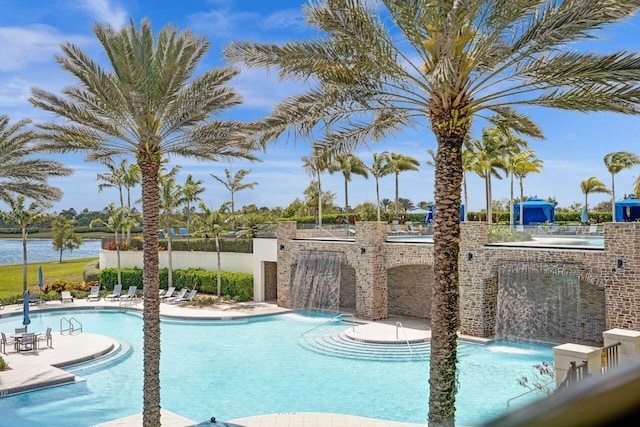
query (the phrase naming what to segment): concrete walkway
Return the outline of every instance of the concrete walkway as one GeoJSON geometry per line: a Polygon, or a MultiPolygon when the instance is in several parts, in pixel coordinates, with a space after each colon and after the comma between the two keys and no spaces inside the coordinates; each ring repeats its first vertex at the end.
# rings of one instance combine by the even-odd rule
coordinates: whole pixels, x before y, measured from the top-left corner
{"type": "MultiPolygon", "coordinates": [[[[118,346],[117,342],[108,337],[94,334],[60,335],[58,330],[53,335],[52,349],[42,343],[39,351],[17,353],[11,348],[2,356],[12,369],[0,373],[0,397],[78,380],[74,375],[61,369],[66,366],[97,358],[108,353],[118,346]]],[[[215,423],[194,421],[162,409],[162,425],[176,427],[194,426],[263,427],[415,427],[423,425],[379,420],[347,415],[320,413],[284,413],[250,417],[215,423]]],[[[430,336],[427,320],[391,317],[379,322],[369,322],[354,318],[358,326],[345,326],[345,334],[358,341],[392,343],[416,342],[428,340],[430,336]],[[396,322],[402,322],[402,329],[398,329],[396,322]]],[[[161,318],[206,320],[222,320],[239,319],[291,311],[268,302],[258,303],[249,302],[200,307],[171,305],[163,302],[160,306],[161,318]]],[[[31,308],[31,312],[44,311],[94,309],[142,311],[143,305],[140,299],[124,305],[118,301],[96,301],[76,300],[70,303],[51,301],[31,308]]],[[[101,427],[138,427],[142,425],[142,415],[138,414],[97,425],[101,427]]],[[[22,315],[22,304],[6,307],[0,313],[0,318],[22,315]]],[[[14,331],[3,331],[9,336],[14,331]]]]}

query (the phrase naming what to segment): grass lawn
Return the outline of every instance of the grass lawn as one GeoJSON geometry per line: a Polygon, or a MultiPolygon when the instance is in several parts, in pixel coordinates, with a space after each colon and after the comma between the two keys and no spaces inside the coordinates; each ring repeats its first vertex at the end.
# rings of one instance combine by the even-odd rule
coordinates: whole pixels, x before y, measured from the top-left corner
{"type": "MultiPolygon", "coordinates": [[[[62,264],[56,261],[27,264],[27,288],[35,293],[39,292],[38,283],[38,267],[42,265],[45,285],[59,279],[70,281],[83,281],[82,272],[87,264],[99,258],[82,258],[78,259],[63,260],[62,264]]],[[[0,299],[2,299],[22,294],[23,270],[23,264],[10,265],[0,266],[0,299]]]]}

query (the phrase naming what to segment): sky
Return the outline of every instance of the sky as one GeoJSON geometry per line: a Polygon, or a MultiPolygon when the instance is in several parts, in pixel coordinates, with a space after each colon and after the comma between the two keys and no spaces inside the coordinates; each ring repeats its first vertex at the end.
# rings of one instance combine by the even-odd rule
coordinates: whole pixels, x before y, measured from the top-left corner
{"type": "MultiPolygon", "coordinates": [[[[248,0],[0,0],[0,114],[8,115],[12,121],[29,118],[35,123],[53,120],[49,113],[33,108],[28,100],[32,86],[56,93],[76,82],[54,61],[62,43],[72,42],[105,67],[104,53],[91,30],[95,22],[108,23],[118,28],[132,20],[138,26],[142,18],[149,18],[155,32],[169,23],[207,38],[212,45],[196,74],[209,68],[225,66],[221,51],[232,41],[257,41],[275,43],[313,38],[317,34],[304,21],[301,8],[307,1],[291,0],[252,1],[248,0]]],[[[529,140],[530,146],[544,163],[542,174],[530,174],[524,181],[525,196],[554,197],[561,208],[585,201],[579,183],[594,175],[610,187],[611,178],[602,160],[607,153],[625,150],[640,153],[637,146],[640,117],[603,113],[587,114],[537,108],[520,109],[532,117],[546,136],[545,141],[529,140]]],[[[258,154],[259,162],[243,161],[204,163],[188,159],[171,159],[170,165],[182,165],[178,183],[183,183],[189,173],[207,188],[200,198],[214,209],[231,198],[227,189],[210,175],[224,176],[225,167],[234,173],[241,169],[252,169],[244,182],[258,182],[254,188],[236,193],[236,208],[251,204],[268,207],[287,206],[296,198],[302,199],[311,179],[302,168],[301,157],[311,154],[311,140],[282,140],[268,146],[265,152],[258,154]]],[[[399,132],[383,141],[359,148],[355,153],[370,165],[373,154],[387,150],[415,157],[421,164],[419,172],[403,172],[399,178],[400,197],[409,199],[415,203],[433,200],[434,170],[424,163],[431,158],[426,149],[437,147],[431,129],[427,126],[399,132]]],[[[117,190],[109,189],[98,192],[97,174],[107,172],[101,164],[85,162],[82,154],[50,155],[75,171],[71,177],[52,179],[49,183],[62,189],[64,196],[52,209],[101,210],[112,202],[118,202],[117,190]]],[[[244,69],[231,83],[244,99],[243,104],[229,112],[229,117],[250,120],[268,115],[275,103],[287,96],[302,92],[303,86],[293,82],[279,82],[275,74],[256,69],[244,69]]],[[[601,52],[619,50],[640,51],[640,16],[609,27],[597,34],[600,39],[582,47],[601,52]]],[[[375,181],[355,175],[349,186],[349,203],[352,207],[363,202],[376,202],[375,181]]],[[[479,211],[485,207],[484,182],[478,175],[468,174],[468,211],[479,211]]],[[[634,183],[640,174],[640,166],[619,172],[615,177],[616,200],[632,192],[634,183]]],[[[344,182],[341,174],[322,174],[322,187],[336,195],[335,203],[344,206],[344,182]]],[[[492,181],[493,200],[508,199],[510,191],[508,178],[492,181]]],[[[380,179],[380,198],[395,198],[394,176],[389,175],[380,179]]],[[[589,207],[611,198],[607,194],[589,194],[589,207]]],[[[472,137],[479,137],[484,125],[477,120],[472,129],[472,137]]],[[[140,198],[138,189],[133,198],[140,198]]]]}

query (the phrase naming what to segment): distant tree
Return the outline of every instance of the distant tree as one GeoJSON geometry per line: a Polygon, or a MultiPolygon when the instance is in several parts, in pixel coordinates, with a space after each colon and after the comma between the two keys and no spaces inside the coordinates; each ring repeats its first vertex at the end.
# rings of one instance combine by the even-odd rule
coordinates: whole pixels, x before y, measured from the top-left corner
{"type": "Polygon", "coordinates": [[[59,262],[62,263],[63,250],[68,250],[71,252],[81,246],[82,242],[82,238],[79,234],[75,233],[73,223],[64,216],[60,215],[52,222],[52,241],[53,249],[59,251],[59,262]]]}
{"type": "Polygon", "coordinates": [[[611,175],[611,190],[610,190],[612,197],[611,202],[612,222],[616,222],[615,207],[615,175],[623,170],[634,166],[640,164],[640,156],[634,153],[626,151],[607,153],[604,158],[604,163],[611,175]]]}
{"type": "MultiPolygon", "coordinates": [[[[173,213],[182,203],[182,188],[176,183],[176,175],[181,170],[181,166],[174,166],[171,170],[166,173],[161,169],[158,175],[158,180],[160,188],[160,195],[159,202],[160,210],[164,218],[164,223],[166,227],[167,231],[172,227],[172,217],[173,213]]],[[[168,286],[173,287],[172,276],[173,272],[172,263],[172,237],[170,232],[167,232],[167,247],[168,269],[168,286]]]]}
{"type": "Polygon", "coordinates": [[[368,172],[367,167],[361,159],[352,153],[349,153],[344,155],[340,154],[335,155],[327,167],[330,174],[337,172],[343,173],[344,181],[345,203],[344,212],[348,222],[349,216],[348,189],[348,183],[351,181],[354,174],[368,178],[368,172]]]}
{"type": "Polygon", "coordinates": [[[102,158],[100,162],[109,170],[105,173],[97,173],[97,179],[103,182],[98,185],[98,192],[101,192],[105,189],[115,188],[118,192],[119,196],[120,207],[125,206],[123,193],[126,170],[126,159],[121,160],[120,164],[118,166],[111,157],[102,158]]]}
{"type": "MultiPolygon", "coordinates": [[[[611,201],[602,201],[592,207],[592,211],[595,212],[606,212],[611,211],[611,201]]],[[[578,207],[577,211],[579,209],[581,204],[578,204],[578,207]]]]}
{"type": "Polygon", "coordinates": [[[406,215],[408,211],[414,210],[416,208],[413,202],[409,199],[403,198],[399,198],[399,202],[400,208],[403,214],[406,215]]]}
{"type": "Polygon", "coordinates": [[[240,191],[253,188],[259,183],[255,182],[245,183],[242,182],[251,171],[251,169],[241,169],[234,174],[229,170],[225,168],[225,180],[213,174],[210,174],[213,178],[222,183],[231,194],[231,214],[235,213],[235,194],[240,191]]]}
{"type": "Polygon", "coordinates": [[[71,209],[68,209],[60,211],[59,216],[62,216],[70,220],[72,220],[76,218],[78,214],[77,215],[77,211],[73,208],[69,208],[71,209]]]}
{"type": "MultiPolygon", "coordinates": [[[[514,184],[514,178],[517,178],[519,182],[521,201],[524,197],[523,180],[530,173],[540,173],[542,170],[542,160],[536,158],[534,152],[529,150],[525,151],[509,154],[505,161],[506,170],[510,177],[510,224],[513,224],[514,216],[513,208],[514,192],[513,186],[514,184]]],[[[519,221],[522,226],[524,219],[524,204],[520,203],[519,221]]]]}
{"type": "Polygon", "coordinates": [[[181,202],[185,205],[184,214],[185,212],[187,230],[190,230],[190,219],[193,206],[192,205],[200,201],[199,195],[203,193],[206,189],[201,185],[205,182],[201,180],[194,180],[192,175],[189,174],[181,188],[182,192],[181,202]]]}
{"type": "Polygon", "coordinates": [[[329,213],[337,211],[335,204],[336,195],[329,191],[321,191],[319,183],[315,180],[312,180],[310,184],[303,192],[305,199],[306,212],[305,215],[312,215],[316,216],[316,222],[317,220],[317,216],[323,214],[320,212],[329,213]]]}
{"type": "Polygon", "coordinates": [[[593,176],[586,180],[581,182],[580,186],[582,191],[585,196],[584,209],[588,216],[588,195],[591,193],[609,193],[611,192],[602,181],[593,176]]]}
{"type": "Polygon", "coordinates": [[[314,180],[312,180],[312,185],[315,184],[317,195],[316,199],[318,208],[317,213],[317,225],[322,228],[322,209],[324,197],[322,193],[321,178],[321,173],[327,170],[328,166],[328,160],[323,154],[314,149],[312,155],[308,156],[302,157],[303,164],[303,168],[314,180]]]}
{"type": "Polygon", "coordinates": [[[380,153],[373,153],[373,161],[371,165],[366,167],[370,174],[375,177],[376,195],[377,217],[378,223],[381,219],[380,212],[381,204],[379,190],[379,179],[383,177],[392,173],[392,170],[389,164],[390,159],[389,154],[387,151],[380,153]]]}
{"type": "Polygon", "coordinates": [[[34,225],[49,219],[51,215],[45,212],[52,206],[45,201],[37,202],[32,202],[27,208],[25,205],[26,197],[23,195],[19,195],[14,199],[5,200],[9,206],[10,210],[6,212],[0,210],[0,215],[7,224],[16,226],[21,229],[23,256],[23,293],[27,291],[27,265],[28,263],[27,250],[28,228],[34,225]]]}
{"type": "Polygon", "coordinates": [[[400,207],[399,196],[399,174],[408,171],[418,171],[419,169],[420,162],[413,157],[399,153],[392,152],[389,156],[388,165],[391,171],[395,176],[395,216],[398,216],[400,207]]]}

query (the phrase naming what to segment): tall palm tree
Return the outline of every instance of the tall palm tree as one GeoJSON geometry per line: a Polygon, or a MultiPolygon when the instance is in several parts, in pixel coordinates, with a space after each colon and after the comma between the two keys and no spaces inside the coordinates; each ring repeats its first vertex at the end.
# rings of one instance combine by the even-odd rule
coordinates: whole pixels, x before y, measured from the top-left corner
{"type": "Polygon", "coordinates": [[[124,200],[123,189],[125,186],[126,164],[126,159],[121,160],[119,165],[115,164],[112,158],[101,159],[101,163],[107,167],[108,171],[107,173],[97,173],[97,179],[104,182],[98,185],[98,192],[102,192],[104,189],[111,188],[117,189],[119,194],[120,207],[124,206],[124,200]]]}
{"type": "Polygon", "coordinates": [[[314,149],[312,155],[302,157],[303,164],[303,168],[309,175],[317,180],[318,202],[318,216],[317,223],[319,227],[322,227],[322,204],[323,198],[321,180],[321,173],[327,170],[328,166],[327,157],[318,150],[314,149]]]}
{"type": "Polygon", "coordinates": [[[192,204],[200,201],[199,195],[203,193],[206,189],[201,185],[205,182],[202,180],[194,180],[193,176],[189,174],[186,179],[183,185],[181,186],[182,190],[182,203],[184,204],[185,208],[184,212],[186,217],[186,224],[188,232],[190,228],[190,220],[192,208],[192,204]]]}
{"type": "Polygon", "coordinates": [[[604,163],[611,175],[612,215],[612,222],[616,222],[615,207],[615,175],[623,170],[634,166],[640,164],[640,156],[634,153],[626,151],[607,153],[604,158],[604,163]]]}
{"type": "Polygon", "coordinates": [[[213,174],[210,174],[212,177],[224,185],[231,194],[231,213],[235,214],[235,193],[247,189],[252,189],[259,183],[255,182],[245,183],[242,182],[251,171],[251,169],[241,169],[234,174],[229,170],[225,168],[225,173],[226,179],[223,179],[213,174]]]}
{"type": "Polygon", "coordinates": [[[43,149],[59,152],[86,152],[90,161],[116,156],[133,156],[140,169],[142,192],[144,320],[143,425],[149,427],[160,425],[160,335],[158,279],[159,199],[158,173],[163,158],[169,154],[211,161],[227,160],[240,157],[253,159],[254,140],[247,141],[248,125],[232,120],[210,120],[212,113],[218,114],[241,103],[241,97],[227,84],[239,71],[228,68],[213,68],[196,77],[195,71],[209,48],[209,42],[187,30],[181,31],[170,25],[163,27],[154,38],[150,22],[144,18],[138,29],[133,22],[118,31],[104,24],[95,24],[93,31],[105,51],[110,69],[101,67],[77,46],[67,43],[62,45],[62,54],[56,57],[61,66],[76,79],[76,85],[66,88],[60,96],[38,88],[32,89],[31,104],[65,119],[39,125],[43,149]]]}
{"type": "Polygon", "coordinates": [[[373,161],[371,166],[367,166],[368,171],[375,178],[376,190],[377,221],[380,222],[381,218],[380,212],[381,206],[379,188],[379,179],[382,177],[392,173],[391,168],[387,165],[389,165],[389,153],[385,151],[381,153],[373,153],[373,161]]]}
{"type": "Polygon", "coordinates": [[[23,295],[27,290],[27,265],[28,263],[27,250],[28,228],[51,218],[52,216],[45,211],[52,206],[46,202],[37,203],[33,202],[27,207],[25,203],[27,198],[23,195],[19,195],[14,199],[10,199],[4,201],[9,205],[10,210],[6,212],[0,211],[0,217],[10,225],[14,225],[21,229],[21,233],[23,254],[23,295]]]}
{"type": "Polygon", "coordinates": [[[367,168],[363,161],[353,153],[349,153],[345,155],[339,154],[335,155],[331,162],[329,163],[328,168],[329,173],[332,174],[336,172],[342,172],[344,179],[345,203],[345,216],[348,222],[349,220],[348,186],[348,182],[351,182],[353,174],[359,175],[368,178],[368,173],[367,168]]]}
{"type": "Polygon", "coordinates": [[[32,122],[28,120],[22,120],[10,125],[10,121],[7,115],[0,115],[0,200],[9,203],[15,199],[15,195],[22,195],[35,201],[57,201],[63,196],[59,188],[51,186],[47,182],[48,178],[69,176],[73,171],[58,162],[34,157],[38,152],[38,147],[32,143],[36,137],[36,132],[24,129],[32,122]]]}
{"type": "Polygon", "coordinates": [[[541,173],[543,161],[536,158],[533,151],[528,150],[518,153],[510,154],[505,161],[506,170],[510,175],[510,224],[513,224],[514,214],[513,208],[514,202],[514,177],[518,179],[520,190],[520,205],[519,220],[521,226],[524,218],[524,198],[523,181],[527,174],[532,173],[541,173]]]}
{"type": "Polygon", "coordinates": [[[226,210],[226,203],[219,211],[214,211],[206,206],[204,202],[200,201],[199,205],[200,211],[196,213],[195,222],[196,230],[196,234],[208,236],[210,234],[214,236],[217,256],[217,297],[220,298],[221,294],[221,262],[219,236],[221,232],[223,232],[231,216],[225,216],[223,212],[226,210]]]}
{"type": "MultiPolygon", "coordinates": [[[[172,216],[174,212],[182,203],[182,188],[177,184],[176,179],[177,173],[181,170],[181,166],[175,166],[165,174],[161,168],[158,179],[160,188],[159,206],[161,212],[164,216],[164,224],[167,229],[172,228],[172,216]]],[[[167,235],[167,245],[168,287],[173,287],[172,276],[173,271],[172,266],[172,234],[170,231],[167,235]]]]}
{"type": "Polygon", "coordinates": [[[640,113],[637,85],[640,80],[640,56],[630,52],[600,53],[575,51],[576,42],[587,40],[608,24],[631,17],[640,7],[637,1],[599,2],[596,8],[592,0],[555,1],[503,0],[453,1],[447,0],[382,0],[374,3],[361,0],[317,0],[303,6],[307,22],[325,35],[310,40],[282,43],[234,42],[225,49],[225,58],[251,66],[264,67],[276,72],[282,81],[293,79],[309,82],[309,90],[281,101],[260,129],[260,141],[271,141],[293,128],[303,138],[322,131],[322,143],[330,149],[346,152],[370,141],[379,141],[403,127],[430,127],[438,144],[434,196],[437,213],[434,230],[434,280],[432,304],[432,353],[430,359],[429,425],[453,426],[455,422],[456,368],[457,354],[456,335],[459,325],[459,286],[458,265],[460,228],[459,219],[462,172],[462,147],[469,134],[474,117],[485,118],[525,136],[541,137],[542,133],[531,119],[514,108],[518,105],[547,107],[578,111],[606,111],[633,114],[640,113]]]}
{"type": "MultiPolygon", "coordinates": [[[[466,144],[462,152],[462,186],[463,202],[466,209],[463,210],[463,218],[466,222],[468,213],[468,199],[467,176],[467,172],[473,172],[474,170],[476,160],[474,152],[466,144]]],[[[431,166],[435,168],[436,164],[436,153],[431,147],[427,151],[431,158],[432,159],[425,161],[426,165],[431,166]]],[[[421,209],[428,209],[425,207],[421,209]]]]}
{"type": "Polygon", "coordinates": [[[602,181],[597,178],[593,176],[586,180],[581,182],[580,186],[581,190],[585,196],[585,200],[584,209],[588,216],[588,195],[591,193],[609,193],[611,192],[602,181]]]}
{"type": "Polygon", "coordinates": [[[410,156],[404,155],[400,153],[390,152],[388,165],[395,177],[395,217],[397,218],[399,215],[400,204],[399,199],[399,175],[401,172],[412,171],[418,171],[420,163],[418,160],[410,156]]]}

